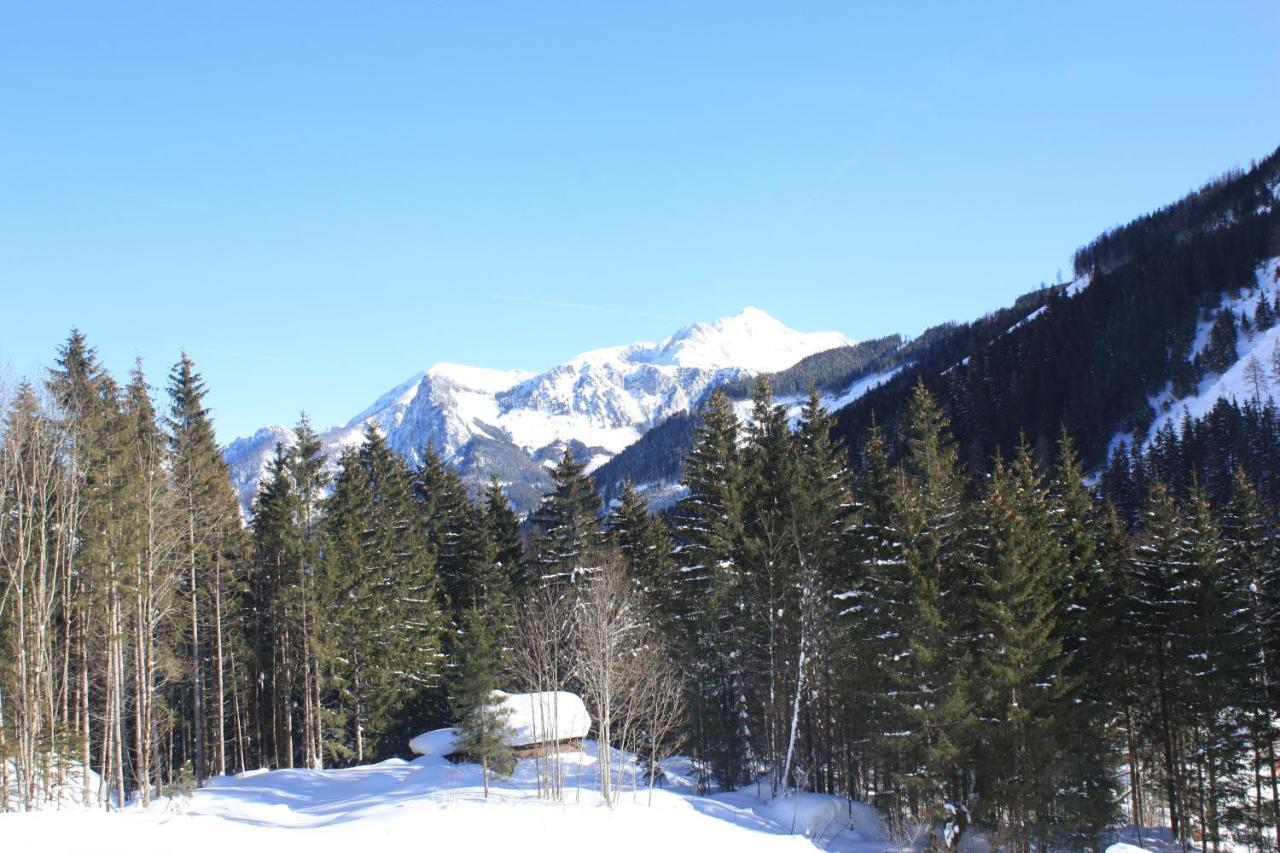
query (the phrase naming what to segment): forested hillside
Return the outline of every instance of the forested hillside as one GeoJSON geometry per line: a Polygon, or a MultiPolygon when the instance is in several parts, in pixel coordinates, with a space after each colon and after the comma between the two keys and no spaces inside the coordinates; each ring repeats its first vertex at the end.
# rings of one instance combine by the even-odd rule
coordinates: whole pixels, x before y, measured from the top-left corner
{"type": "Polygon", "coordinates": [[[1077,442],[1085,467],[1096,470],[1106,463],[1112,440],[1119,433],[1145,434],[1156,414],[1150,403],[1169,383],[1178,398],[1185,396],[1209,374],[1222,372],[1237,359],[1234,349],[1215,360],[1210,353],[1192,352],[1204,314],[1212,320],[1226,296],[1254,286],[1259,264],[1280,253],[1280,154],[1279,150],[1245,172],[1229,174],[1167,208],[1109,232],[1076,253],[1076,282],[1049,292],[1043,313],[986,341],[920,358],[909,368],[838,413],[837,433],[853,447],[861,442],[875,423],[895,424],[907,405],[913,386],[921,380],[947,405],[965,464],[982,471],[1025,438],[1043,463],[1063,429],[1077,442]]]}

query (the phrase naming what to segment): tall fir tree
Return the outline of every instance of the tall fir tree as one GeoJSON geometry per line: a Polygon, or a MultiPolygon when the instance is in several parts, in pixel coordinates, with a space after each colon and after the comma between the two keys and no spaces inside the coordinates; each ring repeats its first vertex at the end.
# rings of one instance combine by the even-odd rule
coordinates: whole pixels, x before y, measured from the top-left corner
{"type": "Polygon", "coordinates": [[[1028,447],[1023,445],[1011,468],[998,460],[981,508],[985,516],[982,558],[977,564],[979,594],[976,601],[978,649],[971,696],[976,710],[976,795],[987,807],[980,815],[1013,850],[1026,852],[1043,839],[1051,823],[1053,802],[1059,791],[1058,760],[1069,745],[1061,740],[1066,731],[1054,714],[1070,691],[1063,672],[1055,595],[1062,556],[1054,533],[1048,497],[1028,447]]]}
{"type": "MultiPolygon", "coordinates": [[[[1056,628],[1061,650],[1061,679],[1056,711],[1059,749],[1056,754],[1054,776],[1058,791],[1052,826],[1044,826],[1045,831],[1065,844],[1096,847],[1103,832],[1117,820],[1115,770],[1117,748],[1113,738],[1116,698],[1112,687],[1120,678],[1114,663],[1114,647],[1125,639],[1117,629],[1117,603],[1124,600],[1118,576],[1121,554],[1110,549],[1105,532],[1112,528],[1105,513],[1096,508],[1071,440],[1064,432],[1058,444],[1057,463],[1051,488],[1052,525],[1060,557],[1052,578],[1056,628]]],[[[1111,541],[1123,542],[1122,532],[1111,541]]]]}
{"type": "Polygon", "coordinates": [[[568,591],[597,569],[604,537],[600,522],[601,502],[584,464],[575,458],[572,448],[567,448],[561,460],[552,471],[553,490],[545,495],[530,519],[533,532],[533,556],[539,581],[559,589],[568,591]]]}
{"type": "Polygon", "coordinates": [[[650,514],[648,502],[628,479],[608,519],[608,531],[611,541],[625,562],[630,576],[645,605],[650,611],[655,624],[669,630],[673,611],[676,605],[674,562],[672,558],[672,541],[664,523],[650,514]]]}
{"type": "Polygon", "coordinates": [[[442,637],[445,626],[434,560],[413,493],[413,476],[401,458],[392,452],[377,429],[370,428],[357,452],[344,454],[326,513],[327,555],[326,586],[338,635],[326,643],[349,714],[352,752],[358,764],[370,755],[392,755],[416,717],[423,717],[439,687],[442,670],[442,637]]]}
{"type": "Polygon", "coordinates": [[[688,491],[673,510],[672,519],[680,606],[677,613],[679,645],[687,668],[690,716],[695,726],[690,738],[696,755],[724,788],[733,789],[747,779],[748,744],[743,741],[738,710],[740,703],[732,681],[733,623],[739,616],[731,608],[741,589],[739,559],[744,527],[744,473],[738,447],[740,426],[726,395],[720,389],[711,394],[701,413],[694,444],[686,461],[683,480],[688,491]]]}
{"type": "Polygon", "coordinates": [[[897,782],[914,817],[927,820],[943,819],[947,805],[964,806],[969,800],[969,776],[962,767],[963,739],[972,722],[967,675],[972,672],[972,646],[975,641],[971,554],[963,479],[945,415],[932,395],[921,382],[912,396],[904,429],[906,454],[895,497],[903,546],[903,558],[911,585],[908,595],[910,632],[907,656],[898,661],[891,676],[897,715],[905,722],[897,782]]]}
{"type": "Polygon", "coordinates": [[[227,750],[230,734],[225,711],[232,706],[228,682],[234,675],[234,651],[228,637],[228,626],[235,623],[244,540],[242,524],[228,469],[218,448],[209,411],[204,405],[206,388],[191,359],[184,353],[169,374],[170,407],[167,423],[170,440],[171,469],[186,535],[182,549],[187,566],[184,594],[188,599],[187,622],[191,686],[191,727],[189,736],[197,779],[203,779],[211,770],[220,774],[227,772],[227,750]]]}
{"type": "Polygon", "coordinates": [[[453,671],[450,687],[451,707],[461,733],[461,749],[468,757],[481,763],[484,795],[487,800],[491,774],[508,775],[514,767],[514,759],[507,735],[508,724],[506,710],[495,696],[502,670],[500,657],[501,647],[494,625],[486,612],[476,607],[464,612],[456,651],[457,665],[453,671]]]}

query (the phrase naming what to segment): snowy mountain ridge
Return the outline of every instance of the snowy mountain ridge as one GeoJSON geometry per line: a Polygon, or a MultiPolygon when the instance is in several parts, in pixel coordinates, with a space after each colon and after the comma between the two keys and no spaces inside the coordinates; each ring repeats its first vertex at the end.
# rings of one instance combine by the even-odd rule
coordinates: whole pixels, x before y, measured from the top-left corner
{"type": "MultiPolygon", "coordinates": [[[[782,370],[813,354],[854,343],[839,332],[798,332],[759,309],[749,306],[738,314],[707,323],[693,323],[658,343],[642,342],[587,351],[541,373],[518,370],[499,370],[441,362],[419,372],[389,390],[344,425],[328,429],[320,436],[331,466],[345,448],[358,445],[370,425],[385,435],[390,446],[413,464],[420,463],[424,447],[432,447],[459,470],[468,482],[479,487],[494,473],[504,483],[515,506],[527,512],[550,483],[546,472],[569,446],[594,468],[639,439],[650,428],[673,414],[692,409],[716,386],[741,377],[782,370]]],[[[292,444],[292,429],[274,424],[228,444],[223,451],[247,515],[277,443],[292,444]]]]}

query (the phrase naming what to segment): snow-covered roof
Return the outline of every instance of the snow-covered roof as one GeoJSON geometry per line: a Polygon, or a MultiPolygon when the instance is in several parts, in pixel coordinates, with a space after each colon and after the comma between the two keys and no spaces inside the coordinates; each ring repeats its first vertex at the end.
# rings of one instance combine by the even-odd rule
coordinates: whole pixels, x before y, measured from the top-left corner
{"type": "MultiPolygon", "coordinates": [[[[582,738],[589,734],[591,723],[589,715],[581,698],[567,691],[556,691],[513,694],[495,690],[494,696],[500,708],[506,711],[507,744],[514,747],[527,746],[541,743],[582,738]]],[[[462,734],[459,729],[450,727],[425,732],[410,739],[409,746],[415,754],[436,757],[449,755],[461,750],[462,734]]]]}
{"type": "Polygon", "coordinates": [[[590,731],[591,721],[582,699],[575,694],[565,691],[554,691],[511,694],[495,690],[495,696],[501,696],[501,707],[508,711],[507,724],[510,731],[508,743],[513,746],[521,746],[553,741],[587,737],[590,731]]]}

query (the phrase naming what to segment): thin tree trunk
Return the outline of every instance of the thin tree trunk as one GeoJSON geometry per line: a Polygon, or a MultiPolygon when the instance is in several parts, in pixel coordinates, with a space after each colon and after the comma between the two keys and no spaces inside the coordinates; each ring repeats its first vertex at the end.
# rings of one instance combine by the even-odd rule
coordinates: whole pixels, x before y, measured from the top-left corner
{"type": "Polygon", "coordinates": [[[219,775],[226,775],[225,683],[224,678],[225,663],[223,647],[222,576],[221,557],[215,557],[214,607],[214,629],[216,672],[215,688],[216,692],[215,715],[217,738],[217,766],[219,775]]]}
{"type": "Polygon", "coordinates": [[[206,772],[206,762],[204,738],[205,730],[203,699],[202,659],[200,643],[195,531],[196,519],[192,494],[188,493],[188,532],[190,607],[192,686],[192,704],[193,716],[191,724],[194,735],[195,776],[199,785],[203,782],[206,772]]]}

